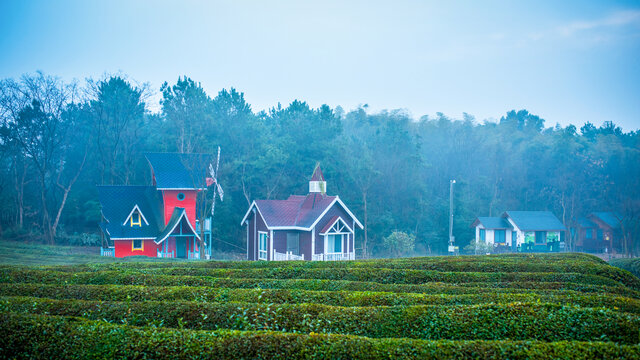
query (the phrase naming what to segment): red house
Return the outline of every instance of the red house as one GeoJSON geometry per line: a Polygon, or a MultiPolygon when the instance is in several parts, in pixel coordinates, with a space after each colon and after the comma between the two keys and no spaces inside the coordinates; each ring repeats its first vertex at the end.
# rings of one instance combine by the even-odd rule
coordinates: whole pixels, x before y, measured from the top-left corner
{"type": "Polygon", "coordinates": [[[355,260],[354,240],[356,225],[362,230],[363,226],[338,196],[326,196],[326,182],[319,166],[316,166],[309,185],[309,194],[304,196],[292,195],[287,200],[254,200],[240,224],[246,227],[248,260],[355,260]]]}
{"type": "MultiPolygon", "coordinates": [[[[211,162],[211,155],[202,154],[151,153],[145,155],[151,168],[153,182],[152,186],[132,186],[128,185],[106,186],[98,186],[99,197],[104,220],[100,225],[105,236],[112,246],[102,250],[102,255],[120,257],[139,255],[154,257],[183,258],[200,258],[200,250],[197,243],[200,238],[199,225],[196,219],[196,209],[198,192],[207,190],[207,168],[211,162]]],[[[210,220],[205,220],[205,251],[210,251],[210,220]]]]}

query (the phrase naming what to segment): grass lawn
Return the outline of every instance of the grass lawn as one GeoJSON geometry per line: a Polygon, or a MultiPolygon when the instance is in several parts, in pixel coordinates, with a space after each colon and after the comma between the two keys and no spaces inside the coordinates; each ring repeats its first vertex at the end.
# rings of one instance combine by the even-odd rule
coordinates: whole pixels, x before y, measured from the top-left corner
{"type": "Polygon", "coordinates": [[[68,265],[90,263],[111,263],[115,262],[167,261],[166,259],[149,258],[144,256],[138,256],[118,259],[111,257],[106,257],[100,256],[100,247],[66,246],[54,246],[41,244],[20,242],[9,240],[0,240],[0,264],[15,265],[68,265]]]}

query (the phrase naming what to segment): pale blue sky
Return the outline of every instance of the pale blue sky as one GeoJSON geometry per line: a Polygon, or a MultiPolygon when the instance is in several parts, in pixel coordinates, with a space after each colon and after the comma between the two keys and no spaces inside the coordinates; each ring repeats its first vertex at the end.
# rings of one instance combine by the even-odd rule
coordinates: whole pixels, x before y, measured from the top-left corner
{"type": "Polygon", "coordinates": [[[38,70],[70,80],[120,72],[139,82],[149,82],[156,93],[163,81],[174,83],[181,74],[200,82],[212,97],[222,88],[234,87],[243,92],[255,111],[301,99],[315,107],[324,103],[349,109],[368,103],[373,110],[404,108],[415,118],[440,112],[459,119],[464,111],[482,119],[497,119],[508,110],[525,108],[547,120],[546,125],[592,122],[598,125],[610,119],[628,130],[640,128],[640,1],[441,1],[170,1],[46,1],[0,0],[0,79],[38,70]]]}

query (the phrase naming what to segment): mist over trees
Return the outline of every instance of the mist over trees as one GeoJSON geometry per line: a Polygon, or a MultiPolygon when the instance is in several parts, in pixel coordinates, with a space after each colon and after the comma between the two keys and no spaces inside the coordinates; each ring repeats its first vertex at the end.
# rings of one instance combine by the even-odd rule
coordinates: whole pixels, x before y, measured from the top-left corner
{"type": "MultiPolygon", "coordinates": [[[[370,113],[365,105],[349,112],[323,105],[315,109],[299,99],[286,106],[277,105],[267,111],[254,112],[239,91],[231,89],[208,95],[197,81],[185,77],[162,85],[159,113],[148,111],[148,88],[117,75],[82,84],[66,83],[55,77],[40,73],[0,81],[0,232],[4,238],[38,240],[49,243],[99,244],[100,209],[95,184],[151,184],[151,176],[144,152],[204,152],[215,154],[218,145],[222,148],[219,179],[225,190],[225,200],[216,206],[213,235],[214,250],[244,252],[246,240],[240,222],[252,199],[283,199],[292,194],[306,194],[313,166],[320,161],[330,194],[341,196],[367,228],[357,233],[356,248],[373,256],[387,256],[402,250],[385,245],[396,231],[407,233],[414,240],[414,254],[445,253],[448,239],[449,180],[456,179],[454,230],[460,249],[473,240],[474,232],[470,225],[476,216],[496,216],[506,210],[550,210],[569,228],[577,218],[595,211],[613,211],[622,214],[626,253],[638,255],[640,244],[640,131],[626,132],[606,118],[601,125],[591,124],[545,127],[545,120],[525,110],[509,111],[497,123],[478,121],[466,113],[463,119],[452,119],[443,114],[415,119],[400,110],[370,113]]],[[[571,250],[572,238],[566,238],[571,250]]]]}

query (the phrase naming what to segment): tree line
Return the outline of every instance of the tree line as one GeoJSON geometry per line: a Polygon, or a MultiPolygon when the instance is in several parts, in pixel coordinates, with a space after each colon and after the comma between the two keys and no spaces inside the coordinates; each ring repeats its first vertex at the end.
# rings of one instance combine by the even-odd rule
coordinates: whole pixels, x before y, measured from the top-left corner
{"type": "MultiPolygon", "coordinates": [[[[369,256],[386,256],[396,252],[388,237],[395,232],[409,233],[415,255],[446,253],[448,238],[449,181],[455,178],[453,232],[460,249],[475,237],[471,225],[476,216],[497,216],[505,210],[550,210],[569,228],[578,218],[594,211],[614,211],[622,215],[625,253],[638,254],[640,246],[640,131],[624,131],[610,120],[599,125],[591,124],[545,127],[544,119],[525,110],[509,111],[497,122],[479,121],[468,114],[457,120],[440,113],[415,119],[402,110],[371,112],[366,104],[350,112],[324,105],[314,109],[301,99],[263,111],[254,111],[239,90],[226,88],[211,96],[199,83],[185,76],[161,86],[160,111],[149,111],[149,87],[119,75],[71,83],[41,72],[0,81],[0,230],[4,238],[39,240],[48,243],[99,244],[100,209],[96,184],[151,184],[151,176],[144,152],[201,152],[215,154],[218,146],[222,148],[219,179],[225,190],[225,200],[216,206],[213,235],[216,251],[244,252],[246,240],[240,222],[252,199],[285,199],[291,194],[306,194],[313,166],[320,161],[330,194],[339,194],[367,228],[357,234],[356,247],[369,256]]],[[[569,236],[566,243],[570,250],[576,241],[569,236]]]]}

